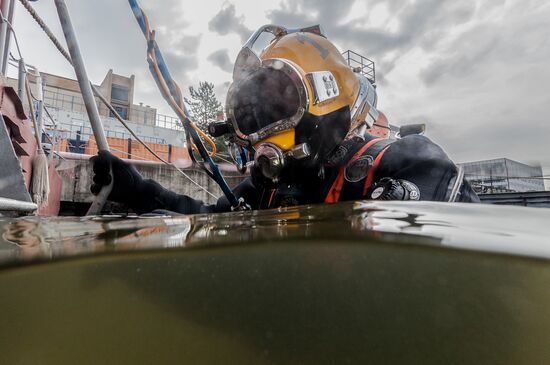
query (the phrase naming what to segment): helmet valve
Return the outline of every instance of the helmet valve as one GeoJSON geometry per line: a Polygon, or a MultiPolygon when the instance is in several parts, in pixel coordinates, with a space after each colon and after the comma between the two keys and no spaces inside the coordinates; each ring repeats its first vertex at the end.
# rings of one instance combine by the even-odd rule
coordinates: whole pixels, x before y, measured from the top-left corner
{"type": "Polygon", "coordinates": [[[285,154],[286,157],[290,157],[298,160],[301,159],[308,157],[311,155],[311,151],[310,147],[307,143],[303,143],[295,146],[285,154]]]}
{"type": "Polygon", "coordinates": [[[254,164],[261,172],[264,177],[269,179],[274,182],[278,182],[281,174],[286,164],[286,159],[302,159],[310,156],[311,152],[309,145],[305,142],[294,147],[285,153],[277,146],[271,143],[263,143],[257,148],[255,153],[254,164]]]}
{"type": "Polygon", "coordinates": [[[264,177],[269,179],[275,182],[277,181],[283,169],[284,165],[284,157],[283,153],[280,148],[273,144],[269,143],[264,143],[259,146],[256,150],[254,161],[254,163],[264,177]]]}

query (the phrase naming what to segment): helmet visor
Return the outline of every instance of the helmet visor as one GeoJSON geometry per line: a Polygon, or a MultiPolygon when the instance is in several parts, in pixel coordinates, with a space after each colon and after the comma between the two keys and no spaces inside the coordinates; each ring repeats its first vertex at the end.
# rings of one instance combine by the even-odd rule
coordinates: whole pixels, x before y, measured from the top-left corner
{"type": "Polygon", "coordinates": [[[235,93],[232,101],[234,118],[239,130],[245,135],[249,135],[257,132],[271,125],[280,121],[291,117],[297,113],[300,105],[300,98],[296,87],[290,77],[282,71],[268,68],[261,68],[254,72],[241,83],[235,93]]]}

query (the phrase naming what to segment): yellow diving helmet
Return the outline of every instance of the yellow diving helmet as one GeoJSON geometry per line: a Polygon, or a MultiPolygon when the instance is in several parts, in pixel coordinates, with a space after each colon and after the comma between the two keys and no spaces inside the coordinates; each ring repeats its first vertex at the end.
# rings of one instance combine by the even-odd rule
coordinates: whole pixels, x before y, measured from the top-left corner
{"type": "Polygon", "coordinates": [[[373,84],[357,69],[352,69],[338,50],[323,34],[319,26],[291,30],[280,26],[266,25],[257,30],[244,45],[236,60],[233,73],[233,82],[228,91],[226,103],[227,127],[234,143],[232,152],[241,165],[247,161],[246,155],[254,154],[250,158],[265,177],[277,183],[285,166],[291,160],[306,160],[309,165],[322,163],[329,155],[332,150],[354,131],[364,126],[369,127],[376,118],[376,93],[373,84]],[[254,50],[255,42],[266,33],[274,39],[257,55],[254,50]]]}

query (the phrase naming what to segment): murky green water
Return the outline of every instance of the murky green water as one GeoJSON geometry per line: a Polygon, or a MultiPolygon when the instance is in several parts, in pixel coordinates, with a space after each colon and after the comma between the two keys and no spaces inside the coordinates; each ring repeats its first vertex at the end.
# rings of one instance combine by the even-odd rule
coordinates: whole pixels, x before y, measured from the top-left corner
{"type": "Polygon", "coordinates": [[[26,219],[0,221],[3,239],[0,248],[4,268],[0,272],[0,351],[3,364],[139,364],[162,363],[262,364],[463,363],[523,364],[547,363],[550,359],[550,243],[543,221],[549,222],[549,212],[545,210],[438,204],[368,203],[349,203],[332,206],[304,207],[285,210],[204,216],[136,219],[26,219]]]}

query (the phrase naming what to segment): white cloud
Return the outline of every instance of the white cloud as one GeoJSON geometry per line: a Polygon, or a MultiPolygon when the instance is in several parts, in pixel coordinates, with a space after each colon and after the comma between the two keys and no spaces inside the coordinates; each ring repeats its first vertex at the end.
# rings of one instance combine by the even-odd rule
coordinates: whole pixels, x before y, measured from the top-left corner
{"type": "MultiPolygon", "coordinates": [[[[152,27],[159,29],[158,41],[175,76],[184,90],[200,81],[214,82],[217,92],[224,93],[231,78],[232,63],[242,44],[251,31],[263,24],[272,22],[291,27],[303,26],[321,23],[330,39],[342,50],[351,49],[375,60],[379,77],[379,104],[394,123],[427,121],[429,134],[455,158],[462,161],[495,157],[506,157],[526,161],[541,160],[543,165],[550,165],[550,150],[546,147],[550,129],[548,113],[550,72],[546,64],[550,56],[550,39],[547,34],[550,4],[542,0],[527,0],[520,2],[489,0],[461,2],[449,0],[399,0],[388,2],[380,0],[284,0],[276,2],[257,2],[250,0],[212,1],[195,4],[192,8],[180,0],[161,1],[142,0],[142,4],[149,13],[152,27]]],[[[110,67],[120,74],[136,74],[136,99],[157,107],[163,112],[169,112],[148,74],[145,52],[146,45],[126,2],[100,0],[89,2],[70,0],[68,4],[92,81],[99,82],[110,67]]],[[[26,60],[45,71],[73,77],[73,72],[22,8],[18,7],[15,23],[26,60]]],[[[50,2],[37,2],[33,5],[62,40],[54,5],[50,2]]],[[[222,101],[226,95],[217,95],[222,101]]]]}
{"type": "Polygon", "coordinates": [[[243,42],[245,42],[253,31],[244,25],[244,16],[236,16],[235,4],[227,3],[208,23],[209,30],[217,33],[221,35],[226,35],[230,33],[234,33],[238,34],[243,42]]]}
{"type": "Polygon", "coordinates": [[[224,71],[231,73],[233,69],[233,64],[229,57],[227,49],[220,49],[210,54],[207,59],[215,65],[217,66],[224,71]]]}

